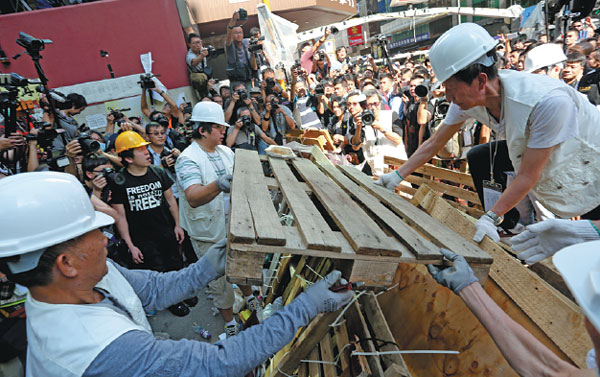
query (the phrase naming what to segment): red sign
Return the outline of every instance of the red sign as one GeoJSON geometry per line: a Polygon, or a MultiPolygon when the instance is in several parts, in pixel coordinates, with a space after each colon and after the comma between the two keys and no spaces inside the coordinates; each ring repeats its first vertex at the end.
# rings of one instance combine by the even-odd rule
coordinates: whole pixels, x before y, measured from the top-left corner
{"type": "Polygon", "coordinates": [[[349,46],[352,46],[364,44],[364,39],[362,33],[362,27],[363,26],[359,25],[358,26],[354,26],[347,29],[347,31],[349,46]]]}

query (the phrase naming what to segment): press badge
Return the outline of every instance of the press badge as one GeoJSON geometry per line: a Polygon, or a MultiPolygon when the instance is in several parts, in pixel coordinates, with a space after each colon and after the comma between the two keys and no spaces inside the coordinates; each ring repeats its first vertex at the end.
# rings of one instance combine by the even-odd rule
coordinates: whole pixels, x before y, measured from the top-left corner
{"type": "Polygon", "coordinates": [[[484,203],[484,207],[485,211],[489,211],[495,204],[499,199],[502,193],[502,186],[500,183],[496,183],[493,179],[491,181],[487,180],[482,180],[484,203]]]}

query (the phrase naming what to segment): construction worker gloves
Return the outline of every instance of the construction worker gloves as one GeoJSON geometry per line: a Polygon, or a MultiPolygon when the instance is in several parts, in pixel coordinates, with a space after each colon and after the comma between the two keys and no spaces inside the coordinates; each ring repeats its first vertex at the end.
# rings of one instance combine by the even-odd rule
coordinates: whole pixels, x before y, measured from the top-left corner
{"type": "MultiPolygon", "coordinates": [[[[336,311],[348,303],[353,298],[353,293],[351,290],[347,290],[339,292],[334,292],[329,289],[331,287],[341,278],[341,272],[335,269],[326,276],[306,289],[305,293],[311,303],[313,303],[319,313],[326,312],[332,312],[336,311]]],[[[347,282],[343,278],[341,283],[346,284],[347,282]]]]}
{"type": "Polygon", "coordinates": [[[231,187],[232,175],[230,174],[226,174],[221,176],[216,180],[216,183],[218,187],[221,191],[226,193],[230,193],[231,187]]]}
{"type": "Polygon", "coordinates": [[[427,265],[429,272],[438,283],[450,289],[457,294],[464,288],[469,285],[478,281],[469,265],[463,256],[458,255],[449,250],[443,248],[439,249],[445,258],[452,262],[453,265],[448,267],[441,266],[427,265]]]}

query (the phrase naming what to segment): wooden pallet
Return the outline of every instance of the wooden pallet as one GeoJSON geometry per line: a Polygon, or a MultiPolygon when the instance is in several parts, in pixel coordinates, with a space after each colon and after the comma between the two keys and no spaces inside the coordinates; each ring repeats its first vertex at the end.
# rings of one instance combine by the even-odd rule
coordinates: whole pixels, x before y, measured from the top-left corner
{"type": "MultiPolygon", "coordinates": [[[[395,280],[399,287],[380,296],[379,301],[395,338],[400,346],[407,349],[430,348],[462,350],[460,355],[442,358],[433,355],[405,356],[406,364],[414,374],[432,376],[450,375],[473,376],[485,375],[498,376],[516,376],[488,334],[458,296],[437,284],[421,265],[400,265],[395,280]]],[[[485,291],[510,316],[540,341],[560,357],[580,367],[585,367],[585,355],[592,345],[586,333],[583,315],[578,307],[498,245],[486,237],[479,245],[494,257],[485,291]]],[[[446,224],[471,243],[475,231],[474,226],[468,217],[451,206],[433,190],[423,185],[415,195],[415,203],[435,218],[446,224]]]]}
{"type": "Polygon", "coordinates": [[[229,222],[229,248],[226,273],[229,281],[241,284],[262,285],[262,268],[265,253],[278,253],[332,258],[339,261],[349,261],[344,264],[350,271],[348,277],[352,280],[361,280],[374,287],[388,286],[391,282],[397,263],[443,263],[438,247],[443,246],[458,251],[475,265],[489,266],[493,259],[478,247],[467,242],[447,227],[388,190],[374,184],[372,179],[352,167],[335,167],[318,148],[313,147],[312,160],[298,158],[291,161],[269,157],[267,163],[275,178],[266,177],[257,152],[236,150],[231,196],[231,208],[229,222]],[[295,226],[282,226],[270,190],[276,184],[294,218],[295,226]]]}
{"type": "MultiPolygon", "coordinates": [[[[484,213],[471,176],[468,174],[435,166],[430,164],[425,164],[417,169],[414,173],[404,178],[407,182],[411,183],[413,187],[399,186],[398,190],[412,196],[421,185],[426,184],[437,192],[453,199],[447,201],[456,208],[475,217],[480,217],[484,213]],[[420,176],[413,174],[415,173],[421,174],[420,176]]],[[[401,166],[407,161],[396,157],[384,156],[384,163],[391,167],[396,168],[401,166]]]]}

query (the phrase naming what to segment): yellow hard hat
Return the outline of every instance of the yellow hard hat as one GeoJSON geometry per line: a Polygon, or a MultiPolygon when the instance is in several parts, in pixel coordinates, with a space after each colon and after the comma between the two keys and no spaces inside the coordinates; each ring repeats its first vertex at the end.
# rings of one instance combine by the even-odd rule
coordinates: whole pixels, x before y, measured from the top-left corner
{"type": "Polygon", "coordinates": [[[125,131],[118,135],[115,141],[115,145],[117,154],[123,151],[136,148],[150,144],[150,143],[144,140],[141,135],[133,131],[125,131]]]}

